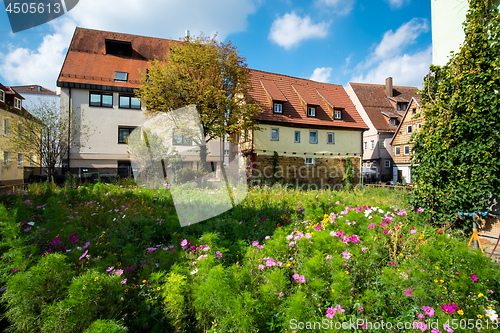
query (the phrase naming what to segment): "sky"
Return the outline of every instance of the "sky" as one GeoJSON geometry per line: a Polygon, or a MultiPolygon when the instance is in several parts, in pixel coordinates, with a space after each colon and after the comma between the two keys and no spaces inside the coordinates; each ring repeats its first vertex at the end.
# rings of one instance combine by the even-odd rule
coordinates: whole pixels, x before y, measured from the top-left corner
{"type": "Polygon", "coordinates": [[[422,87],[423,78],[428,72],[432,57],[431,22],[431,0],[314,0],[310,1],[286,0],[80,0],[76,6],[64,15],[31,29],[13,33],[4,6],[0,6],[0,83],[8,86],[38,84],[55,91],[57,78],[76,26],[93,29],[180,40],[188,29],[191,35],[217,35],[218,41],[231,42],[245,59],[249,68],[346,86],[348,82],[383,84],[390,75],[395,85],[422,87]]]}

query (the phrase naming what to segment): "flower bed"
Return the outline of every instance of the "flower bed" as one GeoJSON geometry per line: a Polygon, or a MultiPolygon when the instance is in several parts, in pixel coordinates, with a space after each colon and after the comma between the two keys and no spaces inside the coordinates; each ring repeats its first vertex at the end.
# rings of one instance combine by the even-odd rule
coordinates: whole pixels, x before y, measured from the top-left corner
{"type": "Polygon", "coordinates": [[[34,187],[26,192],[11,193],[0,198],[1,243],[0,296],[13,331],[70,332],[124,332],[157,332],[162,331],[195,332],[298,332],[310,329],[335,332],[354,331],[421,332],[472,332],[480,324],[484,331],[495,331],[498,304],[499,264],[466,248],[464,241],[448,234],[439,234],[426,225],[425,211],[407,206],[401,192],[377,189],[364,192],[332,192],[261,188],[251,189],[247,198],[236,208],[210,220],[183,228],[179,226],[169,192],[99,184],[88,187],[53,188],[48,185],[34,187]]]}

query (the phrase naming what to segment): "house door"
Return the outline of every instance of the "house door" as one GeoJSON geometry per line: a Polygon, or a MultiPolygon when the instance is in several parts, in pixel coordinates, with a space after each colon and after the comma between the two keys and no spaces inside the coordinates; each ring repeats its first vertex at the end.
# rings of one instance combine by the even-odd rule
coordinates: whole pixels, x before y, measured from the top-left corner
{"type": "Polygon", "coordinates": [[[402,170],[397,170],[397,182],[400,183],[402,182],[402,170]]]}

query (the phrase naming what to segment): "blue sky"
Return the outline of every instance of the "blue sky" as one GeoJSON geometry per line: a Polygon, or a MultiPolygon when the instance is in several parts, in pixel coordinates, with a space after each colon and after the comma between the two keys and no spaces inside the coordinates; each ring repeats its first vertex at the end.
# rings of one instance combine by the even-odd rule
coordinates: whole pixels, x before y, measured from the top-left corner
{"type": "Polygon", "coordinates": [[[179,40],[188,28],[193,35],[218,33],[218,40],[232,41],[251,68],[346,86],[348,82],[384,83],[385,77],[392,76],[396,85],[422,86],[423,77],[427,74],[432,57],[431,24],[431,0],[316,0],[310,1],[282,0],[80,0],[77,6],[65,15],[37,27],[17,33],[12,33],[6,13],[1,5],[0,20],[0,82],[6,85],[40,84],[53,90],[75,26],[179,40]]]}

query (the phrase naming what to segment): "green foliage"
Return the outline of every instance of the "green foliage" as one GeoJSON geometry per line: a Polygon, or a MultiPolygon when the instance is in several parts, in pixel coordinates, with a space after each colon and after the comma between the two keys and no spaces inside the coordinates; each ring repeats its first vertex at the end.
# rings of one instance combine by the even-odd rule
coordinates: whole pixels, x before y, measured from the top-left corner
{"type": "Polygon", "coordinates": [[[99,319],[94,322],[84,333],[124,333],[128,332],[128,329],[122,325],[122,324],[112,320],[101,320],[99,319]]]}
{"type": "Polygon", "coordinates": [[[351,160],[348,156],[345,161],[345,178],[346,188],[349,189],[353,183],[353,168],[351,160]]]}
{"type": "Polygon", "coordinates": [[[453,220],[456,208],[464,211],[487,210],[493,203],[500,184],[500,91],[500,15],[496,6],[491,1],[471,0],[464,28],[465,32],[465,40],[459,52],[453,55],[445,66],[431,66],[429,75],[425,79],[422,95],[422,107],[425,123],[415,138],[413,163],[419,166],[412,170],[417,184],[415,191],[417,202],[431,210],[434,221],[442,222],[453,220]]]}

